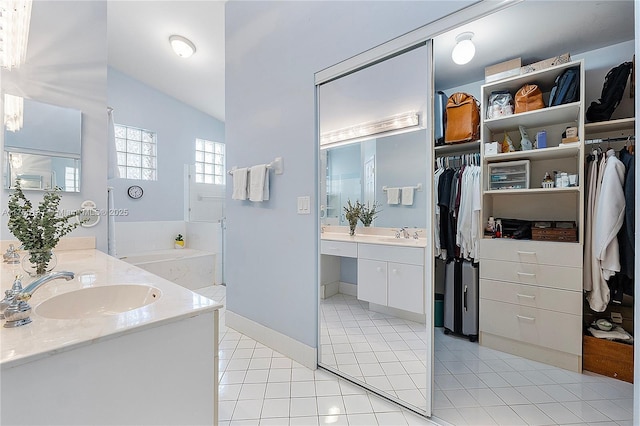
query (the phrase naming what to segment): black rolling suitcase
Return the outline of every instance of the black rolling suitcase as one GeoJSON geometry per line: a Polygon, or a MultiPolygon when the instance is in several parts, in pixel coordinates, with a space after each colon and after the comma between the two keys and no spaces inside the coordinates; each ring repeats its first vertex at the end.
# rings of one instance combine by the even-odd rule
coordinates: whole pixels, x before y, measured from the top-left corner
{"type": "Polygon", "coordinates": [[[445,334],[453,333],[467,336],[472,343],[478,339],[478,292],[479,278],[478,267],[468,261],[464,261],[459,259],[447,263],[445,270],[444,330],[445,334]]]}

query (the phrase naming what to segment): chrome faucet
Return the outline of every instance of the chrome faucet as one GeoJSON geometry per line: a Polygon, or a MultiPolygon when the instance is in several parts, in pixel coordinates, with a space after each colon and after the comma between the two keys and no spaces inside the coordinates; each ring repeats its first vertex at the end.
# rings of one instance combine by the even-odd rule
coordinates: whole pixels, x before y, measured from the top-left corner
{"type": "Polygon", "coordinates": [[[7,290],[5,298],[0,304],[0,313],[6,321],[3,327],[10,328],[17,327],[28,324],[32,321],[29,317],[31,311],[31,307],[27,302],[35,292],[38,289],[43,285],[51,281],[64,278],[68,281],[74,278],[74,272],[60,271],[47,274],[33,281],[23,289],[20,282],[20,277],[16,277],[12,290],[7,290]]]}
{"type": "Polygon", "coordinates": [[[404,238],[407,239],[411,238],[410,237],[408,230],[408,227],[404,226],[406,227],[401,228],[402,233],[404,238]]]}

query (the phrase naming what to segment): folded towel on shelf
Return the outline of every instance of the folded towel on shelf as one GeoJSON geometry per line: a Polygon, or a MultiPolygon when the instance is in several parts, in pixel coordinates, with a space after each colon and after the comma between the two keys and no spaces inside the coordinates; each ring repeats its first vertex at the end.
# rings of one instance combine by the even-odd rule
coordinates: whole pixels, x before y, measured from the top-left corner
{"type": "Polygon", "coordinates": [[[402,205],[413,205],[414,199],[414,191],[415,187],[410,186],[412,187],[403,187],[401,193],[402,201],[402,205]]]}
{"type": "Polygon", "coordinates": [[[268,171],[266,163],[260,165],[252,166],[249,171],[249,200],[255,202],[260,202],[268,200],[268,179],[267,177],[268,171]]]}
{"type": "Polygon", "coordinates": [[[612,340],[629,340],[633,337],[628,333],[620,326],[616,326],[613,330],[607,331],[599,330],[592,327],[587,328],[594,337],[603,339],[612,340]]]}
{"type": "Polygon", "coordinates": [[[400,188],[396,187],[390,188],[392,187],[388,187],[386,190],[387,194],[387,204],[393,205],[394,204],[399,204],[400,200],[400,188]]]}
{"type": "Polygon", "coordinates": [[[239,168],[231,170],[232,177],[233,181],[233,186],[232,199],[237,200],[247,200],[247,176],[248,168],[239,168]]]}

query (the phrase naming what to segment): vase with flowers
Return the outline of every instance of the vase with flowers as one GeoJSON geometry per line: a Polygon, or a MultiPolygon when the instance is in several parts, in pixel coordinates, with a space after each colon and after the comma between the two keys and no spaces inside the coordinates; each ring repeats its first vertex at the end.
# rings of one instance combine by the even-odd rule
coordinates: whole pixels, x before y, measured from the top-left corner
{"type": "Polygon", "coordinates": [[[361,210],[359,219],[365,227],[370,227],[372,223],[377,217],[377,216],[380,211],[379,209],[380,205],[376,202],[371,203],[367,201],[367,205],[361,204],[361,210]]]}
{"type": "Polygon", "coordinates": [[[50,271],[55,267],[55,256],[52,251],[58,243],[60,238],[74,230],[81,222],[70,222],[71,218],[78,217],[79,211],[72,211],[59,216],[59,204],[61,200],[60,188],[49,191],[46,191],[36,210],[34,208],[32,202],[23,194],[19,179],[16,183],[14,192],[10,196],[8,205],[9,211],[8,229],[21,243],[23,249],[29,253],[24,256],[22,264],[26,272],[33,276],[38,276],[50,271]]]}
{"type": "Polygon", "coordinates": [[[355,230],[356,226],[361,214],[362,210],[362,205],[357,199],[353,205],[349,199],[347,205],[343,207],[345,212],[345,217],[349,224],[350,233],[348,234],[351,236],[355,235],[355,230]]]}

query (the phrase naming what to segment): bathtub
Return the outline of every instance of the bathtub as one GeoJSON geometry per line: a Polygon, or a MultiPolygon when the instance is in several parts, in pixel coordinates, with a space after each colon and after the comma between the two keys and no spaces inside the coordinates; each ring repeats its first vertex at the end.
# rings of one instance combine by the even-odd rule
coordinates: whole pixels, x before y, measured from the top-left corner
{"type": "Polygon", "coordinates": [[[119,257],[120,259],[191,290],[195,290],[204,287],[214,285],[215,269],[215,253],[187,248],[185,249],[170,249],[138,253],[119,257]]]}

